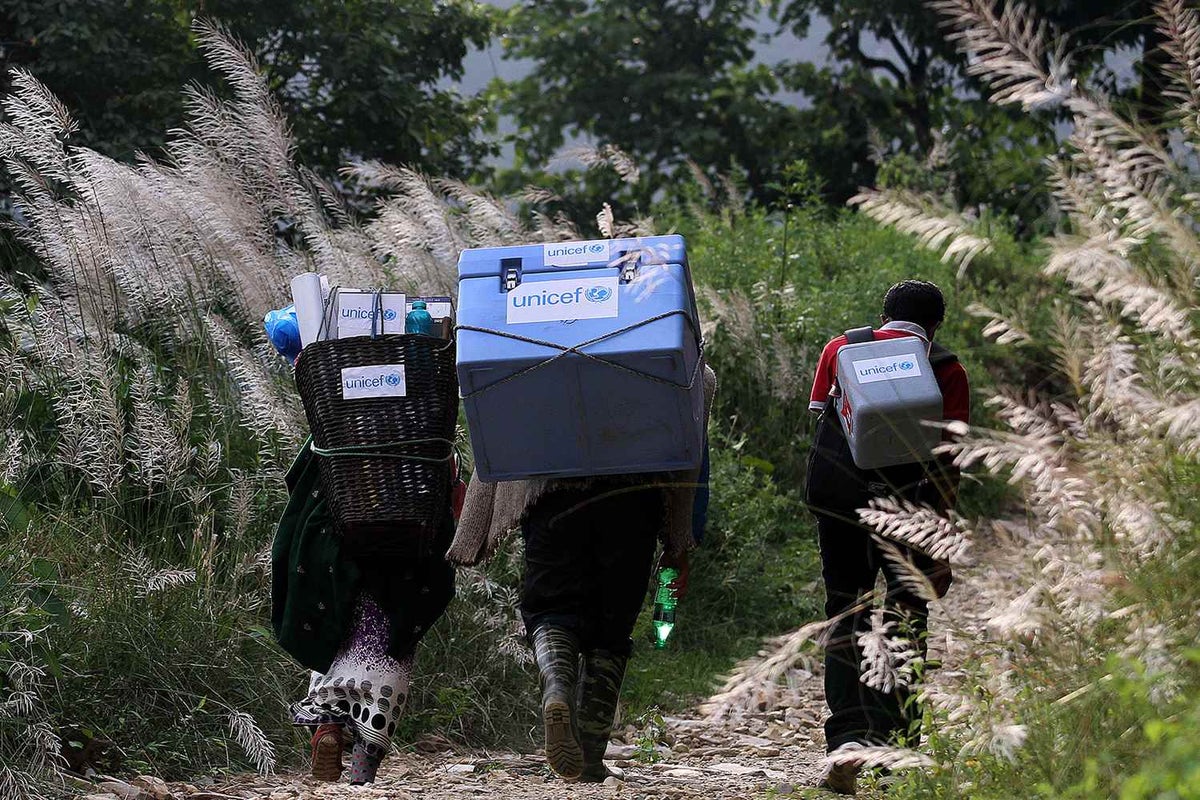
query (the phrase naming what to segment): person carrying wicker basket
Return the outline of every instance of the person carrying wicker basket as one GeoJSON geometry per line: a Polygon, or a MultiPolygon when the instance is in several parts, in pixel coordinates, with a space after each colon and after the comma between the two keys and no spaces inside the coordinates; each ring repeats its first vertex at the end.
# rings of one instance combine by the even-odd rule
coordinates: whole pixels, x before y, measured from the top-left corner
{"type": "Polygon", "coordinates": [[[354,743],[349,779],[352,784],[372,783],[397,727],[407,697],[416,648],[422,637],[442,614],[454,595],[454,568],[442,558],[454,532],[454,497],[461,501],[462,493],[453,492],[432,541],[408,554],[382,554],[348,546],[335,529],[312,450],[307,443],[285,477],[290,498],[277,530],[273,548],[272,622],[278,641],[299,663],[313,671],[306,696],[292,708],[295,724],[312,728],[312,773],[317,780],[336,781],[342,776],[344,747],[354,743]]]}
{"type": "MultiPolygon", "coordinates": [[[[492,554],[511,530],[520,526],[525,541],[525,568],[521,608],[527,634],[539,669],[546,754],[552,768],[565,779],[597,783],[618,774],[603,763],[632,644],[631,633],[648,588],[657,543],[663,546],[663,565],[677,566],[686,577],[687,553],[695,544],[693,524],[698,471],[561,479],[533,479],[487,483],[474,477],[468,486],[464,508],[447,560],[458,565],[475,565],[492,554]]],[[[716,388],[716,376],[708,366],[703,367],[706,417],[716,388]]]]}

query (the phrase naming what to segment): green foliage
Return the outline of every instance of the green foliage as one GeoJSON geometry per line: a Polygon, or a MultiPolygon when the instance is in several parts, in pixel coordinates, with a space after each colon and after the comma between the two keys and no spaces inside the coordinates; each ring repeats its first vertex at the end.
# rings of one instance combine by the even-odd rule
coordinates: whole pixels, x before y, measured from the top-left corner
{"type": "MultiPolygon", "coordinates": [[[[923,0],[893,0],[884,4],[867,0],[772,0],[771,6],[781,25],[804,38],[818,20],[829,25],[824,43],[835,60],[831,66],[789,62],[777,68],[784,85],[811,98],[811,105],[799,114],[803,139],[798,150],[822,171],[834,203],[843,202],[864,185],[889,185],[874,177],[877,148],[922,160],[938,150],[953,177],[952,187],[960,206],[985,204],[1020,219],[1028,236],[1050,206],[1041,159],[1057,148],[1051,119],[1037,120],[985,103],[982,84],[966,72],[967,60],[943,34],[938,14],[923,0]]],[[[1103,66],[1105,54],[1116,48],[1134,46],[1154,40],[1153,25],[1148,23],[1149,3],[1118,0],[1082,4],[1048,0],[1029,2],[1062,30],[1069,31],[1078,50],[1076,67],[1110,85],[1115,79],[1103,66]]],[[[1156,79],[1147,84],[1157,90],[1156,79]]]]}
{"type": "MultiPolygon", "coordinates": [[[[664,209],[657,215],[686,236],[706,324],[709,357],[720,378],[716,415],[752,453],[772,465],[774,479],[787,488],[800,486],[814,419],[808,408],[813,368],[825,343],[849,328],[879,324],[883,295],[891,284],[908,277],[932,280],[944,290],[948,304],[947,322],[937,336],[961,358],[973,380],[979,422],[987,420],[980,403],[995,373],[1018,367],[1005,352],[979,335],[979,322],[966,311],[970,303],[995,301],[1015,295],[1013,275],[1034,276],[1032,254],[1009,240],[997,243],[998,253],[959,279],[954,266],[940,261],[934,254],[914,248],[907,238],[848,211],[831,211],[811,201],[780,214],[756,206],[743,213],[694,211],[687,216],[664,209]]],[[[792,183],[792,192],[809,193],[807,179],[792,183]]]]}
{"type": "Polygon", "coordinates": [[[491,124],[483,100],[466,99],[438,82],[459,77],[468,47],[486,45],[493,29],[488,8],[467,0],[351,0],[339,3],[220,0],[58,0],[50,4],[0,0],[0,40],[4,41],[0,73],[0,92],[8,90],[7,67],[27,68],[59,96],[80,120],[79,142],[124,161],[163,145],[167,132],[183,123],[184,101],[179,89],[206,74],[190,30],[192,20],[201,16],[221,21],[256,54],[279,104],[292,123],[301,162],[330,176],[350,158],[374,158],[425,167],[443,174],[463,176],[493,152],[477,133],[491,124]]]}
{"type": "Polygon", "coordinates": [[[680,711],[713,693],[720,676],[729,672],[737,661],[755,654],[764,637],[784,632],[820,614],[821,595],[815,579],[818,559],[812,524],[795,491],[782,488],[771,479],[772,465],[751,453],[745,442],[731,442],[717,429],[712,433],[711,507],[705,542],[691,557],[690,590],[677,609],[677,624],[665,650],[650,648],[652,633],[649,606],[640,617],[634,633],[636,652],[621,696],[628,716],[642,714],[657,706],[668,712],[680,711]]]}
{"type": "MultiPolygon", "coordinates": [[[[495,89],[505,111],[513,116],[521,129],[514,139],[518,170],[543,167],[569,137],[588,136],[629,153],[648,173],[633,197],[644,210],[657,191],[673,192],[690,159],[711,175],[743,169],[750,189],[761,194],[795,152],[796,109],[774,99],[781,86],[768,66],[753,63],[755,34],[751,23],[762,8],[757,1],[699,2],[613,0],[597,4],[576,0],[522,3],[511,11],[502,32],[507,57],[534,61],[530,75],[495,89]]],[[[611,196],[588,191],[592,209],[611,196]]]]}

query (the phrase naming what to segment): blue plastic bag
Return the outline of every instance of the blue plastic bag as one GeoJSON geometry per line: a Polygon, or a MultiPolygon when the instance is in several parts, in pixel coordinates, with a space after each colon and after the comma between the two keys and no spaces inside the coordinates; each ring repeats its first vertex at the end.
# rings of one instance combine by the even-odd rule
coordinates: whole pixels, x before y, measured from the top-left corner
{"type": "Polygon", "coordinates": [[[290,361],[294,361],[301,351],[302,347],[297,316],[293,304],[283,309],[270,311],[265,315],[264,324],[268,338],[275,349],[290,361]]]}

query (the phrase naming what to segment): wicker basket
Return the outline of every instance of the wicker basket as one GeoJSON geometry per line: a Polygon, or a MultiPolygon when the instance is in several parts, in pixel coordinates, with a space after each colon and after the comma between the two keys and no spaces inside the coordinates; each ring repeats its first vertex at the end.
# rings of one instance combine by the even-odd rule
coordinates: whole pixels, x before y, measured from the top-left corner
{"type": "Polygon", "coordinates": [[[422,335],[392,334],[375,337],[357,337],[314,342],[303,349],[296,365],[296,381],[312,433],[322,480],[339,532],[349,541],[368,549],[404,549],[418,539],[427,540],[434,527],[443,524],[448,507],[458,399],[454,341],[422,335]],[[405,364],[406,396],[342,399],[342,369],[383,364],[405,364]]]}

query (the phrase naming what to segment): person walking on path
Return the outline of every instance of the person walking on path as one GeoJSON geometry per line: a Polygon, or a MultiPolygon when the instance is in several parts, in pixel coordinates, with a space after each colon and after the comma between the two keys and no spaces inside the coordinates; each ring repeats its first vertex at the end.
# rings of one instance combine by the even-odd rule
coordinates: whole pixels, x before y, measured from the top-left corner
{"type": "MultiPolygon", "coordinates": [[[[894,743],[901,737],[919,735],[915,700],[906,686],[885,693],[863,683],[859,639],[870,627],[871,608],[862,600],[874,590],[877,575],[882,572],[888,589],[883,605],[885,615],[915,641],[923,654],[928,615],[927,600],[908,588],[901,568],[889,561],[869,531],[859,522],[856,510],[867,506],[873,497],[894,496],[944,512],[955,505],[959,475],[953,464],[945,458],[866,471],[855,467],[834,406],[838,394],[837,353],[849,340],[841,335],[826,344],[816,368],[809,409],[821,414],[808,464],[806,501],[817,520],[826,600],[825,611],[830,623],[825,653],[825,692],[830,715],[824,726],[828,751],[894,743]]],[[[883,301],[882,327],[870,333],[875,341],[913,336],[928,344],[930,361],[942,395],[944,420],[968,423],[970,408],[968,376],[954,354],[932,341],[945,316],[945,299],[936,284],[908,279],[889,288],[883,301]]],[[[951,579],[950,567],[902,544],[895,545],[903,557],[928,578],[940,598],[948,590],[951,579]]],[[[855,794],[858,765],[849,762],[833,766],[822,780],[822,788],[844,794],[855,794]]]]}
{"type": "Polygon", "coordinates": [[[452,503],[462,492],[453,492],[441,518],[426,540],[381,549],[352,545],[335,531],[314,455],[307,443],[285,477],[290,499],[280,521],[272,551],[272,621],[277,640],[301,665],[313,671],[306,696],[292,708],[294,723],[314,730],[311,741],[313,778],[336,782],[343,773],[343,750],[353,742],[349,781],[353,785],[371,784],[390,745],[407,699],[417,645],[454,597],[454,568],[443,559],[455,527],[452,503]]]}
{"type": "MultiPolygon", "coordinates": [[[[526,547],[521,612],[539,672],[546,756],[555,773],[571,781],[600,782],[616,774],[603,762],[632,645],[631,634],[648,589],[657,543],[663,543],[662,565],[680,568],[679,592],[686,589],[687,553],[694,546],[699,472],[687,472],[487,483],[475,478],[470,482],[460,523],[447,557],[454,564],[474,565],[493,553],[510,530],[520,526],[526,547]]],[[[705,365],[706,420],[716,386],[715,374],[705,365]]]]}

